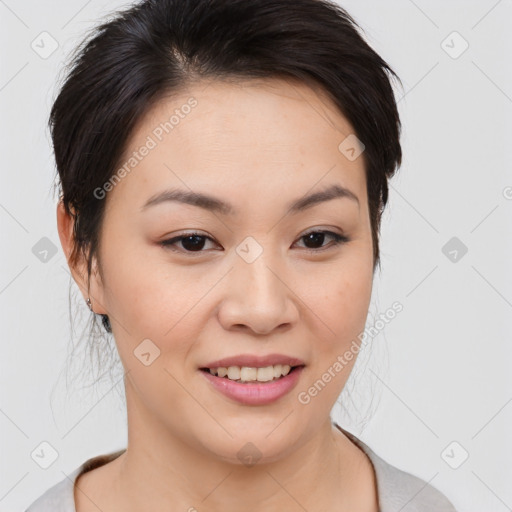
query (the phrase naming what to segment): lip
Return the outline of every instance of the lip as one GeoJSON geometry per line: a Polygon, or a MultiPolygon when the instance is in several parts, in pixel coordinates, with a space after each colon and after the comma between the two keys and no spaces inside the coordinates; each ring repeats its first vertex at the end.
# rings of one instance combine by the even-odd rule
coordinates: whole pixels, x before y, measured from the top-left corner
{"type": "Polygon", "coordinates": [[[244,367],[255,367],[259,368],[276,365],[304,366],[305,362],[297,358],[288,356],[281,354],[270,354],[262,356],[247,354],[242,354],[234,356],[228,357],[210,362],[199,368],[214,368],[235,366],[244,367]]]}
{"type": "MultiPolygon", "coordinates": [[[[230,380],[225,377],[220,377],[212,375],[209,371],[198,370],[209,382],[216,390],[233,400],[244,405],[266,405],[276,401],[290,392],[296,385],[305,366],[298,366],[292,370],[289,374],[274,381],[262,382],[251,382],[243,383],[230,380]]],[[[228,359],[219,361],[225,361],[228,359]]]]}

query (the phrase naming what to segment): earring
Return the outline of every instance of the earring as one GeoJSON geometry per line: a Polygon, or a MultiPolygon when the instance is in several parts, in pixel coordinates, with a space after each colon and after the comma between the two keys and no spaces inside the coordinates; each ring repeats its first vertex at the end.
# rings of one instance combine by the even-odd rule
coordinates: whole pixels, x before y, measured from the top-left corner
{"type": "MultiPolygon", "coordinates": [[[[102,323],[104,327],[104,328],[108,333],[112,333],[112,330],[110,322],[110,321],[107,314],[101,314],[102,319],[102,323]]],[[[86,303],[91,311],[93,311],[92,306],[92,304],[90,298],[87,298],[86,303]]]]}

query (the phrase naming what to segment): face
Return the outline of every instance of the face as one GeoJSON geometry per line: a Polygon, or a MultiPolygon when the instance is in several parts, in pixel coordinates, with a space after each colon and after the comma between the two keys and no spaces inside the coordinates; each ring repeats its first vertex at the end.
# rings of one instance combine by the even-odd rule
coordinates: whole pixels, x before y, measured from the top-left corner
{"type": "Polygon", "coordinates": [[[240,449],[251,441],[265,460],[277,460],[312,438],[327,420],[356,360],[339,361],[364,329],[371,294],[373,273],[372,245],[363,157],[348,160],[337,146],[355,131],[324,95],[302,84],[279,80],[240,83],[214,82],[197,84],[174,97],[162,100],[145,116],[132,135],[120,166],[119,180],[108,185],[106,212],[102,228],[100,255],[103,279],[93,281],[90,294],[98,299],[95,311],[108,313],[126,376],[127,406],[137,408],[138,428],[148,435],[161,432],[218,459],[240,463],[240,449]],[[203,368],[227,368],[228,377],[216,376],[203,368]],[[286,363],[295,368],[285,377],[275,378],[286,363]]]}

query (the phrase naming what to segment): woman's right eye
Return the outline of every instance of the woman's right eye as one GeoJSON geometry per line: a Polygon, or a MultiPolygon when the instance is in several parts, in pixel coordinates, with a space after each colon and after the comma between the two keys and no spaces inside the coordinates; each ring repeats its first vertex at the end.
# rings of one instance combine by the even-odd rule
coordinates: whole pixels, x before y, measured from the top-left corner
{"type": "Polygon", "coordinates": [[[214,241],[209,237],[199,233],[188,233],[159,242],[161,246],[165,247],[177,252],[184,252],[188,253],[195,252],[204,252],[203,249],[207,240],[214,241]],[[182,249],[177,249],[176,245],[181,242],[182,249]]]}

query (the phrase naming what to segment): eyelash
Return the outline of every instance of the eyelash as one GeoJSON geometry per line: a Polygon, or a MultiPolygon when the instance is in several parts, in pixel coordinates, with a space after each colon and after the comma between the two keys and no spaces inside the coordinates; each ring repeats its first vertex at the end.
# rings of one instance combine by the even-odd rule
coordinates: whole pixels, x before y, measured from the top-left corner
{"type": "MultiPolygon", "coordinates": [[[[312,253],[320,253],[326,250],[345,244],[351,240],[349,237],[327,230],[313,230],[301,236],[299,240],[313,234],[322,233],[331,236],[334,240],[332,244],[319,249],[315,249],[305,248],[306,251],[312,253]]],[[[204,253],[204,250],[196,251],[179,250],[172,247],[174,245],[184,239],[195,236],[207,239],[214,242],[212,238],[197,232],[192,232],[159,242],[160,245],[165,248],[177,252],[193,255],[204,253]]]]}

